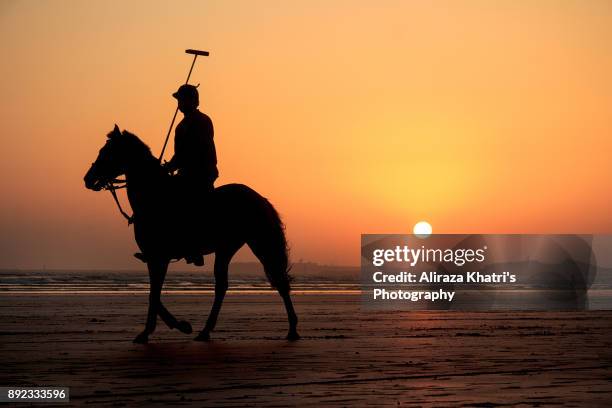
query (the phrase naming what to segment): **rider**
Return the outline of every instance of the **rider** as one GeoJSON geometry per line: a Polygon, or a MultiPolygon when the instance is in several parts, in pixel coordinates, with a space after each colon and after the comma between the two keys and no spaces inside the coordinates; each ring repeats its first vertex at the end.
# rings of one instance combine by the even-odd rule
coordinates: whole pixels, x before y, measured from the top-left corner
{"type": "MultiPolygon", "coordinates": [[[[183,193],[192,209],[206,202],[206,195],[214,190],[214,182],[218,176],[216,151],[214,141],[214,132],[212,120],[205,114],[198,110],[199,102],[199,94],[196,86],[186,84],[181,86],[173,95],[178,101],[178,109],[184,114],[184,118],[177,126],[175,132],[174,146],[175,152],[171,160],[165,164],[166,169],[171,172],[176,171],[183,193]]],[[[188,263],[193,263],[198,266],[203,266],[203,257],[194,242],[195,231],[188,226],[193,231],[187,231],[187,254],[185,258],[188,263]]]]}

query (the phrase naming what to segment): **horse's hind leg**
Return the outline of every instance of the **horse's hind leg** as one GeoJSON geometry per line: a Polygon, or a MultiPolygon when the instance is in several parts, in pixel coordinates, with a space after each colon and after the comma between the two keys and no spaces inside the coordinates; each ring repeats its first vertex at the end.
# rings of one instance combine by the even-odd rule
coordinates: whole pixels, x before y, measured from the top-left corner
{"type": "Polygon", "coordinates": [[[298,340],[300,337],[297,331],[298,318],[293,305],[290,295],[290,278],[287,272],[287,256],[283,245],[279,251],[271,251],[269,245],[263,245],[255,240],[247,243],[255,255],[260,261],[264,267],[269,281],[278,291],[284,303],[288,318],[289,326],[289,330],[286,338],[289,340],[298,340]]]}
{"type": "Polygon", "coordinates": [[[293,306],[289,291],[279,289],[279,293],[283,300],[286,310],[288,318],[289,326],[289,331],[286,338],[291,341],[298,340],[300,337],[297,331],[298,318],[293,306]]]}
{"type": "Polygon", "coordinates": [[[199,341],[206,341],[210,340],[210,333],[214,330],[224,297],[228,288],[228,274],[229,264],[231,259],[237,250],[226,252],[217,252],[215,258],[214,270],[215,284],[215,294],[213,304],[208,318],[204,328],[203,329],[194,340],[199,341]]]}

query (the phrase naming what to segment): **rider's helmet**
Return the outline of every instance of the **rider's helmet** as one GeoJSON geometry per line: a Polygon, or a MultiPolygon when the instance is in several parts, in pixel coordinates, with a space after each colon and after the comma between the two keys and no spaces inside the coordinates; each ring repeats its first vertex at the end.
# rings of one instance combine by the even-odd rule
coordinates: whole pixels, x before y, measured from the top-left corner
{"type": "Polygon", "coordinates": [[[185,99],[199,101],[199,94],[196,86],[188,84],[185,84],[180,86],[176,92],[171,95],[178,100],[183,100],[185,99]]]}

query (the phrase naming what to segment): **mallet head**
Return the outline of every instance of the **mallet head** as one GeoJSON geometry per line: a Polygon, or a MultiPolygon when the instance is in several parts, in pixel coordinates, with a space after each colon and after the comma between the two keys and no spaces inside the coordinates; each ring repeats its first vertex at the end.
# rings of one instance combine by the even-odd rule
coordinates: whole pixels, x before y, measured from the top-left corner
{"type": "Polygon", "coordinates": [[[188,54],[191,54],[201,56],[209,56],[209,52],[208,51],[204,51],[191,49],[188,49],[184,51],[188,54]]]}

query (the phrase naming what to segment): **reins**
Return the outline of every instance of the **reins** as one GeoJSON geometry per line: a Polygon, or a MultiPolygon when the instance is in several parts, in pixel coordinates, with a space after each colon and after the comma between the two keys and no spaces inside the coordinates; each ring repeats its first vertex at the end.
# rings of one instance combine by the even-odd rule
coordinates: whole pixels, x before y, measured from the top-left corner
{"type": "Polygon", "coordinates": [[[121,214],[128,222],[128,226],[133,223],[133,215],[129,216],[123,209],[117,196],[116,191],[118,189],[122,189],[127,187],[127,181],[120,179],[114,179],[109,181],[104,188],[110,192],[116,204],[118,209],[121,214]]]}

